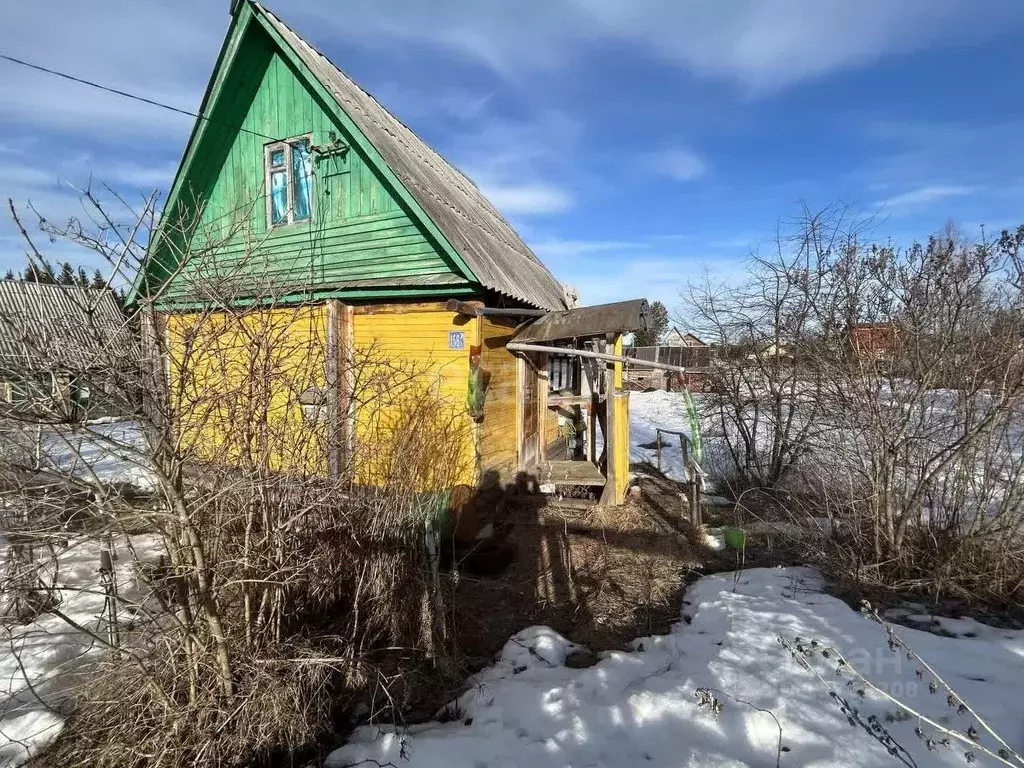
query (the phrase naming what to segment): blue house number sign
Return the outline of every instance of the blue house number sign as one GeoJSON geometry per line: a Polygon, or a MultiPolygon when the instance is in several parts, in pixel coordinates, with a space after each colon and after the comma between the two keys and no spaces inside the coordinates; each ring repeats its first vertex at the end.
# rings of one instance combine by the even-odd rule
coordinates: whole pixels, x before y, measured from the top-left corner
{"type": "Polygon", "coordinates": [[[465,347],[465,331],[449,331],[448,336],[449,350],[463,350],[465,347]]]}

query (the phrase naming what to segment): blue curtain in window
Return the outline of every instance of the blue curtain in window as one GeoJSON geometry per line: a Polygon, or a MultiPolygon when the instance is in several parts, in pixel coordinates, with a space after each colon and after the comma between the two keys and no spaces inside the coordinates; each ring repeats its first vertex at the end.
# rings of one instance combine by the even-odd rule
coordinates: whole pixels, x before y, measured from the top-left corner
{"type": "Polygon", "coordinates": [[[288,175],[286,171],[276,171],[271,173],[270,179],[271,187],[271,221],[272,225],[276,225],[286,220],[288,203],[287,202],[288,191],[287,186],[288,175]]]}
{"type": "Polygon", "coordinates": [[[292,144],[292,171],[294,208],[293,221],[302,221],[310,218],[312,205],[312,167],[310,147],[308,139],[292,144]]]}

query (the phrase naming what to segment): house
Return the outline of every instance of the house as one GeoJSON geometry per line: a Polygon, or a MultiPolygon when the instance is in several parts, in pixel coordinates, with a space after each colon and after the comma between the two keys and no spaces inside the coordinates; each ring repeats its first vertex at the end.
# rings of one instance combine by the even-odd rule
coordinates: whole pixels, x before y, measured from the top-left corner
{"type": "MultiPolygon", "coordinates": [[[[183,432],[194,430],[196,449],[217,458],[238,457],[253,438],[231,433],[225,415],[245,409],[239,403],[202,396],[257,388],[245,397],[272,401],[276,415],[263,431],[291,436],[308,450],[301,461],[276,456],[277,466],[333,474],[351,470],[360,482],[383,485],[414,473],[405,451],[421,435],[426,409],[415,399],[430,395],[445,406],[432,414],[447,446],[459,445],[458,456],[430,456],[433,475],[416,479],[424,488],[510,482],[522,473],[542,474],[547,443],[557,440],[557,404],[549,404],[547,352],[508,348],[526,323],[546,322],[557,331],[532,337],[580,355],[580,345],[599,343],[606,357],[621,347],[621,334],[642,327],[644,302],[632,302],[627,311],[577,315],[575,291],[560,284],[475,184],[267,8],[249,1],[233,3],[230,26],[168,198],[164,215],[131,298],[150,302],[160,311],[157,332],[167,342],[173,391],[192,393],[193,400],[181,407],[183,432]],[[273,371],[257,373],[249,359],[255,336],[274,339],[273,371]],[[197,327],[215,327],[203,353],[197,327]]],[[[627,403],[615,390],[622,364],[604,360],[620,371],[602,400],[628,430],[627,403]]],[[[629,445],[603,464],[605,474],[618,477],[614,497],[622,499],[629,445]]]]}
{"type": "Polygon", "coordinates": [[[689,332],[684,333],[678,327],[674,327],[665,334],[660,346],[679,347],[708,347],[707,343],[694,334],[689,332]]]}
{"type": "Polygon", "coordinates": [[[892,359],[896,351],[898,340],[898,336],[895,326],[890,323],[857,323],[851,325],[849,329],[849,339],[852,356],[856,361],[865,362],[888,361],[892,359]]]}
{"type": "Polygon", "coordinates": [[[130,353],[132,341],[120,303],[111,291],[74,286],[2,279],[0,283],[0,413],[32,419],[75,421],[85,418],[112,415],[119,406],[104,399],[104,386],[111,357],[121,358],[130,353]]]}

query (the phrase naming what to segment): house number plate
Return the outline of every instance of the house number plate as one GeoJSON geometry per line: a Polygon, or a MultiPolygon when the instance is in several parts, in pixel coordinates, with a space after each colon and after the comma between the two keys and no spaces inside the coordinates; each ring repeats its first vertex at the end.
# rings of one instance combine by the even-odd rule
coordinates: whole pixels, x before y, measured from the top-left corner
{"type": "Polygon", "coordinates": [[[465,332],[461,331],[449,331],[448,336],[449,350],[463,350],[465,347],[465,332]]]}

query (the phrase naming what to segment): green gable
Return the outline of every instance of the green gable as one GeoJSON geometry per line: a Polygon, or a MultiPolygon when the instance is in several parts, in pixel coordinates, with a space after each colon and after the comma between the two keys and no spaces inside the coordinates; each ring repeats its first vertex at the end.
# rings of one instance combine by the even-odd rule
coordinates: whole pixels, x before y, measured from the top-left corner
{"type": "MultiPolygon", "coordinates": [[[[214,280],[228,276],[242,286],[275,291],[298,300],[314,295],[414,295],[421,286],[425,295],[456,293],[469,286],[465,270],[450,259],[406,208],[359,147],[349,129],[333,115],[337,105],[326,104],[301,77],[265,29],[257,23],[246,23],[227,71],[213,77],[220,90],[177,186],[174,212],[187,218],[199,214],[195,254],[163,290],[162,303],[192,303],[196,280],[214,280]],[[267,229],[264,147],[273,139],[286,139],[310,134],[314,145],[334,148],[313,157],[314,214],[310,221],[267,229]]],[[[175,261],[167,246],[152,259],[164,264],[175,261]]]]}
{"type": "Polygon", "coordinates": [[[287,301],[334,296],[345,298],[429,297],[469,295],[494,290],[518,302],[554,310],[566,306],[561,286],[474,185],[271,13],[255,2],[244,2],[236,12],[200,111],[207,118],[198,120],[168,199],[163,223],[153,240],[146,267],[132,294],[158,295],[161,304],[182,307],[204,302],[201,289],[229,277],[231,301],[243,304],[265,294],[287,301]],[[308,136],[313,146],[312,219],[298,223],[268,228],[265,157],[268,144],[308,136]],[[184,222],[196,228],[191,239],[180,234],[184,222]]]}

